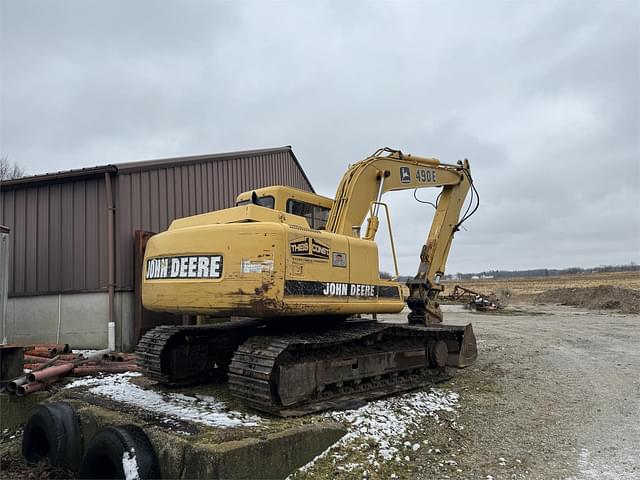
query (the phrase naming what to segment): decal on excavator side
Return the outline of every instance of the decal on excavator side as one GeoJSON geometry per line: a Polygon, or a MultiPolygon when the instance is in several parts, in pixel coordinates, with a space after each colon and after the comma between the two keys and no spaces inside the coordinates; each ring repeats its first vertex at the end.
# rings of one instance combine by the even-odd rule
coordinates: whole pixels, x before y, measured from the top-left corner
{"type": "Polygon", "coordinates": [[[223,257],[220,255],[208,255],[206,256],[180,256],[153,258],[147,260],[146,279],[201,279],[205,278],[210,279],[216,279],[221,277],[223,265],[223,257]]]}
{"type": "Polygon", "coordinates": [[[303,281],[292,280],[286,280],[285,285],[285,295],[300,296],[333,296],[363,298],[370,297],[378,297],[397,298],[400,296],[398,287],[366,284],[335,282],[303,281]]]}
{"type": "Polygon", "coordinates": [[[330,247],[311,237],[302,237],[289,242],[291,256],[292,255],[294,256],[315,258],[325,260],[329,260],[330,247]]]}

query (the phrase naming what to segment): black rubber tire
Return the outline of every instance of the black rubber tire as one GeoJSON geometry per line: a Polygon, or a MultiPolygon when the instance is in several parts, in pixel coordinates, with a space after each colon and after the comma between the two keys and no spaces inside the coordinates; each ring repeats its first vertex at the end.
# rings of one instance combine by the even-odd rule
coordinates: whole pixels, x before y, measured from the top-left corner
{"type": "Polygon", "coordinates": [[[160,471],[158,461],[154,449],[145,433],[139,426],[130,425],[108,426],[98,431],[92,439],[87,447],[78,476],[81,479],[125,479],[123,464],[123,455],[134,450],[138,471],[138,479],[143,480],[160,478],[160,471]]]}
{"type": "Polygon", "coordinates": [[[73,409],[69,404],[62,402],[39,404],[32,411],[24,430],[22,445],[22,453],[28,464],[34,464],[46,459],[51,467],[72,472],[77,472],[82,458],[82,443],[79,420],[73,409]]]}

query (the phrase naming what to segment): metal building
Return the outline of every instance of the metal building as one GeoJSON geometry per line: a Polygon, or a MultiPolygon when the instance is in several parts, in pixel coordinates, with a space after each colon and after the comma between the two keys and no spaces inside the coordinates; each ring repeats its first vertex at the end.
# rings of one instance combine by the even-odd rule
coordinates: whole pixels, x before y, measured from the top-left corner
{"type": "Polygon", "coordinates": [[[9,257],[9,277],[6,331],[0,334],[15,342],[64,341],[76,348],[104,347],[107,343],[107,324],[111,318],[115,323],[116,348],[131,349],[139,332],[134,332],[134,233],[139,230],[154,232],[165,230],[173,219],[232,206],[238,193],[265,186],[281,184],[314,191],[290,147],[276,148],[108,165],[27,177],[1,182],[0,187],[0,223],[11,229],[11,253],[9,257]]]}

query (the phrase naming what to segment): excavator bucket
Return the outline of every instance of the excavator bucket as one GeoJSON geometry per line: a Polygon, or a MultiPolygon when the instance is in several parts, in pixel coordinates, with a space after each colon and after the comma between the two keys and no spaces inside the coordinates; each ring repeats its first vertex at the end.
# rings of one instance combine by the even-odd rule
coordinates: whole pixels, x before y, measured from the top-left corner
{"type": "Polygon", "coordinates": [[[460,351],[458,355],[458,361],[456,366],[459,368],[463,368],[473,364],[477,358],[477,347],[476,338],[471,324],[467,324],[464,328],[460,346],[460,351]]]}
{"type": "Polygon", "coordinates": [[[463,325],[454,325],[438,324],[435,331],[439,331],[438,337],[446,339],[448,350],[448,358],[446,364],[451,367],[463,368],[473,364],[477,358],[477,347],[475,335],[471,324],[463,325]]]}

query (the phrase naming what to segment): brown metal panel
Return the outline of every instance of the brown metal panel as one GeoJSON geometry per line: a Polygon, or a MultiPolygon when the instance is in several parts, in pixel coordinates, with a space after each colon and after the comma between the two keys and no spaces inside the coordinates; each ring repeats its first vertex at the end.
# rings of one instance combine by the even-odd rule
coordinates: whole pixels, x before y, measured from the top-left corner
{"type": "Polygon", "coordinates": [[[208,211],[214,211],[216,208],[216,191],[215,170],[215,166],[213,162],[209,162],[207,165],[207,176],[208,182],[207,187],[209,192],[208,211]]]}
{"type": "Polygon", "coordinates": [[[194,197],[195,195],[194,212],[197,214],[203,213],[202,196],[204,193],[204,189],[202,188],[201,165],[196,164],[192,166],[194,173],[194,197]]]}
{"type": "Polygon", "coordinates": [[[198,213],[197,209],[196,194],[196,182],[195,165],[189,165],[185,167],[188,172],[188,176],[189,182],[188,186],[189,200],[189,208],[187,212],[188,215],[193,215],[198,213]]]}
{"type": "Polygon", "coordinates": [[[154,231],[162,231],[167,229],[166,220],[167,214],[169,193],[166,188],[166,181],[167,169],[160,169],[158,172],[157,184],[154,188],[158,199],[156,211],[157,219],[157,227],[154,226],[154,231]]]}
{"type": "Polygon", "coordinates": [[[176,218],[176,200],[175,177],[175,170],[176,169],[172,168],[167,169],[166,182],[167,205],[166,216],[166,227],[167,229],[172,220],[176,218]]]}
{"type": "Polygon", "coordinates": [[[148,230],[150,229],[151,219],[150,190],[150,171],[139,172],[140,180],[140,222],[141,228],[148,230]]]}
{"type": "Polygon", "coordinates": [[[217,177],[216,182],[218,183],[218,187],[220,191],[220,197],[218,205],[217,204],[218,209],[224,208],[225,200],[229,194],[228,189],[227,181],[225,181],[226,169],[226,161],[222,161],[217,163],[217,177]]]}
{"type": "Polygon", "coordinates": [[[149,195],[148,199],[150,216],[148,220],[149,222],[149,230],[156,232],[160,230],[160,220],[159,222],[160,214],[159,177],[159,170],[151,170],[148,172],[149,190],[149,195]]]}
{"type": "Polygon", "coordinates": [[[104,180],[94,179],[86,180],[86,192],[85,201],[86,223],[84,237],[85,249],[85,280],[83,288],[90,289],[95,289],[100,287],[100,256],[101,252],[100,247],[99,227],[100,213],[98,209],[99,201],[99,184],[104,182],[104,180]]]}
{"type": "Polygon", "coordinates": [[[37,231],[36,272],[35,287],[36,291],[46,291],[49,289],[48,284],[48,273],[50,260],[49,253],[49,244],[50,240],[49,221],[49,196],[50,186],[46,184],[37,188],[37,231]]]}
{"type": "Polygon", "coordinates": [[[73,183],[73,242],[74,246],[73,257],[73,290],[80,290],[84,289],[86,284],[86,247],[87,249],[86,240],[86,183],[82,181],[73,183]]]}
{"type": "MultiPolygon", "coordinates": [[[[135,173],[131,175],[131,219],[132,225],[142,225],[142,182],[141,173],[135,173]]],[[[128,236],[130,232],[123,232],[123,238],[128,236]]],[[[127,229],[129,229],[130,225],[126,225],[127,229]]]]}
{"type": "MultiPolygon", "coordinates": [[[[15,197],[16,191],[4,191],[0,191],[3,203],[2,208],[2,219],[0,222],[11,229],[12,233],[15,229],[15,197]]],[[[14,242],[15,232],[9,236],[10,248],[8,271],[9,275],[8,294],[11,295],[14,289],[14,264],[15,240],[14,242]]]]}
{"type": "Polygon", "coordinates": [[[180,168],[173,168],[174,178],[174,187],[175,209],[175,218],[179,218],[183,216],[183,200],[182,177],[182,172],[180,168]]]}
{"type": "Polygon", "coordinates": [[[48,273],[47,286],[44,291],[61,291],[63,288],[61,275],[62,267],[62,225],[61,221],[62,215],[62,198],[61,194],[62,188],[62,184],[54,184],[49,187],[48,218],[49,229],[48,242],[48,273]]]}
{"type": "Polygon", "coordinates": [[[24,261],[25,267],[25,276],[24,289],[26,292],[31,291],[37,291],[37,271],[38,259],[37,255],[38,251],[37,245],[38,241],[38,187],[30,188],[25,191],[26,197],[26,215],[24,219],[25,229],[24,233],[26,253],[24,261]]]}
{"type": "MultiPolygon", "coordinates": [[[[128,269],[128,263],[126,262],[127,252],[126,250],[127,240],[131,233],[130,227],[135,222],[134,217],[134,211],[138,211],[139,207],[139,203],[134,195],[134,180],[138,178],[138,174],[116,175],[116,187],[114,190],[114,200],[116,206],[115,225],[115,264],[116,286],[120,285],[120,280],[132,274],[128,269]]],[[[104,276],[105,281],[104,286],[108,281],[108,270],[104,276]]]]}
{"type": "Polygon", "coordinates": [[[189,209],[189,184],[188,171],[184,167],[179,168],[175,169],[180,172],[180,184],[178,187],[180,191],[181,197],[181,203],[182,207],[179,216],[182,217],[188,215],[189,209]]]}
{"type": "Polygon", "coordinates": [[[201,209],[202,213],[210,211],[209,204],[210,199],[209,176],[209,170],[208,172],[209,163],[204,163],[200,165],[201,175],[200,180],[202,196],[202,202],[201,209]]]}
{"type": "Polygon", "coordinates": [[[26,233],[27,211],[26,203],[27,189],[17,190],[15,197],[15,212],[14,223],[11,232],[13,238],[14,274],[13,292],[18,293],[24,293],[26,290],[25,286],[26,268],[26,258],[27,254],[26,247],[26,233]]]}
{"type": "Polygon", "coordinates": [[[74,290],[74,284],[73,278],[74,268],[73,269],[75,255],[74,244],[74,225],[73,216],[74,210],[73,206],[74,202],[73,193],[73,183],[61,184],[61,208],[62,242],[61,246],[62,268],[61,267],[62,290],[74,290]]]}
{"type": "MultiPolygon", "coordinates": [[[[99,271],[97,281],[96,288],[103,289],[108,286],[108,227],[107,229],[108,215],[106,193],[106,185],[104,181],[98,181],[97,203],[98,231],[97,239],[98,238],[97,254],[99,271]]],[[[114,198],[118,199],[119,192],[117,188],[113,188],[113,192],[114,198]]],[[[128,212],[128,207],[124,207],[123,211],[128,212]]],[[[119,212],[116,211],[116,222],[118,217],[119,212]]],[[[117,222],[114,227],[117,233],[117,222]]],[[[117,256],[117,249],[115,253],[117,256]]]]}

